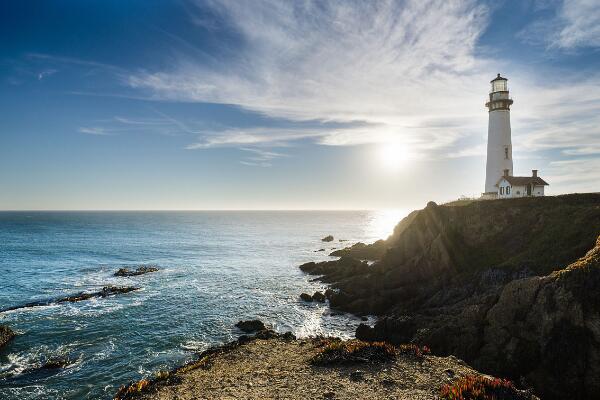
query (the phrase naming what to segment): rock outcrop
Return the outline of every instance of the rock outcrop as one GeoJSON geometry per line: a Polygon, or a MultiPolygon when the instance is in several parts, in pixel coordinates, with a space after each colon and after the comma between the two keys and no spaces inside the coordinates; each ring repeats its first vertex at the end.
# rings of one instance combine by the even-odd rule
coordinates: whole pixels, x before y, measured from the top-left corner
{"type": "Polygon", "coordinates": [[[68,296],[32,302],[20,305],[8,307],[0,310],[0,313],[24,308],[28,308],[44,306],[69,302],[70,303],[82,301],[94,298],[103,298],[120,294],[128,293],[132,291],[139,290],[139,287],[121,286],[104,286],[101,290],[93,292],[80,292],[76,294],[68,296]]]}
{"type": "Polygon", "coordinates": [[[324,237],[321,240],[321,241],[326,242],[331,242],[335,239],[334,238],[332,235],[328,235],[324,237]]]}
{"type": "Polygon", "coordinates": [[[121,268],[113,274],[115,275],[113,276],[127,277],[136,276],[145,274],[158,271],[159,270],[157,267],[151,266],[141,266],[133,270],[131,270],[127,268],[121,268]]]}
{"type": "Polygon", "coordinates": [[[15,337],[15,333],[8,326],[0,325],[0,349],[3,347],[11,340],[15,337]]]}
{"type": "MultiPolygon", "coordinates": [[[[596,240],[600,234],[600,193],[551,197],[474,202],[464,206],[442,206],[431,203],[423,210],[413,212],[396,227],[392,236],[377,246],[387,249],[372,266],[352,257],[352,248],[338,261],[303,264],[301,269],[332,285],[335,291],[328,296],[332,307],[360,314],[370,313],[381,316],[373,328],[361,324],[356,337],[367,340],[386,340],[396,343],[412,342],[430,346],[434,354],[459,356],[483,372],[509,377],[533,385],[542,398],[590,399],[600,391],[600,301],[600,269],[598,265],[596,240]]],[[[369,251],[368,245],[360,251],[369,251]]]]}
{"type": "Polygon", "coordinates": [[[234,325],[242,331],[247,333],[259,331],[267,329],[266,325],[261,321],[256,319],[257,320],[252,320],[240,321],[234,325]]]}

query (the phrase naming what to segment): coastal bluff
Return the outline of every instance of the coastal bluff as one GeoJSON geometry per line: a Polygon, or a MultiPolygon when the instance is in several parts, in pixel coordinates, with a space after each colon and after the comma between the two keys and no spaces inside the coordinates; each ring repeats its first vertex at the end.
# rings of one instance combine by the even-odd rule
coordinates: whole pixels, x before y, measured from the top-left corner
{"type": "Polygon", "coordinates": [[[318,276],[321,281],[329,284],[328,297],[331,307],[361,315],[372,314],[380,317],[373,327],[362,324],[357,329],[356,338],[371,341],[387,341],[393,343],[413,343],[430,346],[433,354],[443,356],[452,355],[463,359],[479,371],[512,379],[525,387],[533,387],[536,394],[545,399],[594,399],[600,390],[600,193],[547,197],[465,202],[443,205],[430,202],[424,209],[415,211],[402,220],[389,238],[370,245],[358,244],[335,253],[339,260],[305,264],[300,267],[304,272],[318,276]]]}

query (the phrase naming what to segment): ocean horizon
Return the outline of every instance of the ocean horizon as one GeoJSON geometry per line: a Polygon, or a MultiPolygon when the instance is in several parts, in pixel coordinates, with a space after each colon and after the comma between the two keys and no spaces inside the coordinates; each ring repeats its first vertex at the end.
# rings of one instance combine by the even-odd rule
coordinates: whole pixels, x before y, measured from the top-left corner
{"type": "Polygon", "coordinates": [[[86,292],[93,292],[110,285],[140,287],[137,291],[110,297],[24,308],[0,313],[0,322],[10,325],[18,334],[8,351],[0,350],[0,398],[8,399],[59,398],[63,399],[110,398],[121,385],[179,365],[208,347],[234,340],[240,333],[234,326],[238,320],[257,318],[269,323],[278,332],[292,331],[297,336],[333,335],[349,339],[361,320],[356,316],[331,312],[326,305],[301,302],[298,295],[324,289],[323,284],[312,281],[297,268],[300,263],[328,259],[331,251],[359,242],[371,242],[388,236],[407,211],[310,211],[298,210],[276,211],[4,211],[0,212],[0,273],[4,289],[0,294],[0,309],[86,292]],[[158,266],[159,271],[135,277],[115,277],[119,267],[158,266]],[[41,363],[57,357],[70,360],[67,369],[39,370],[41,363]],[[327,244],[320,239],[330,234],[336,238],[327,244]]]}

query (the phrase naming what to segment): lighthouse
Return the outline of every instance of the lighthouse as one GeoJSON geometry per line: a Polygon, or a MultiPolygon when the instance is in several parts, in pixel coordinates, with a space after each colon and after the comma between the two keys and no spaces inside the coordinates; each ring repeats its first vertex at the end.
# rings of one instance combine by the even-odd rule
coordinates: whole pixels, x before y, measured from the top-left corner
{"type": "Polygon", "coordinates": [[[491,89],[489,95],[489,101],[485,104],[489,111],[487,154],[486,169],[485,192],[482,197],[489,198],[496,198],[498,190],[497,184],[500,178],[506,175],[513,176],[513,168],[510,119],[510,107],[513,102],[509,95],[507,79],[498,74],[496,78],[491,81],[491,89]]]}

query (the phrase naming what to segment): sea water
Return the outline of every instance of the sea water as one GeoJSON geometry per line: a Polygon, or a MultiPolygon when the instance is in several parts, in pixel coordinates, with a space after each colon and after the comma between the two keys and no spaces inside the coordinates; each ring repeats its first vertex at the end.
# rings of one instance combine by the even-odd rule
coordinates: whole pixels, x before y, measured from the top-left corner
{"type": "Polygon", "coordinates": [[[402,211],[251,211],[209,212],[0,212],[0,309],[33,301],[49,299],[85,291],[96,291],[108,285],[141,287],[139,291],[74,303],[64,303],[0,313],[0,323],[11,327],[19,335],[0,351],[0,399],[82,399],[111,398],[120,385],[181,364],[209,346],[233,340],[241,334],[233,325],[241,319],[259,318],[280,332],[291,331],[298,336],[325,335],[351,337],[360,319],[351,315],[331,313],[325,304],[306,303],[299,300],[299,293],[323,290],[324,286],[301,272],[297,266],[304,262],[331,259],[328,255],[333,249],[347,246],[359,241],[370,242],[391,235],[394,226],[406,213],[402,211]],[[160,271],[134,277],[114,277],[114,272],[122,267],[135,267],[140,265],[157,265],[160,271]],[[65,369],[36,370],[44,360],[52,357],[66,358],[70,363],[65,369]],[[319,240],[330,233],[336,240],[327,243],[319,240]]]}

